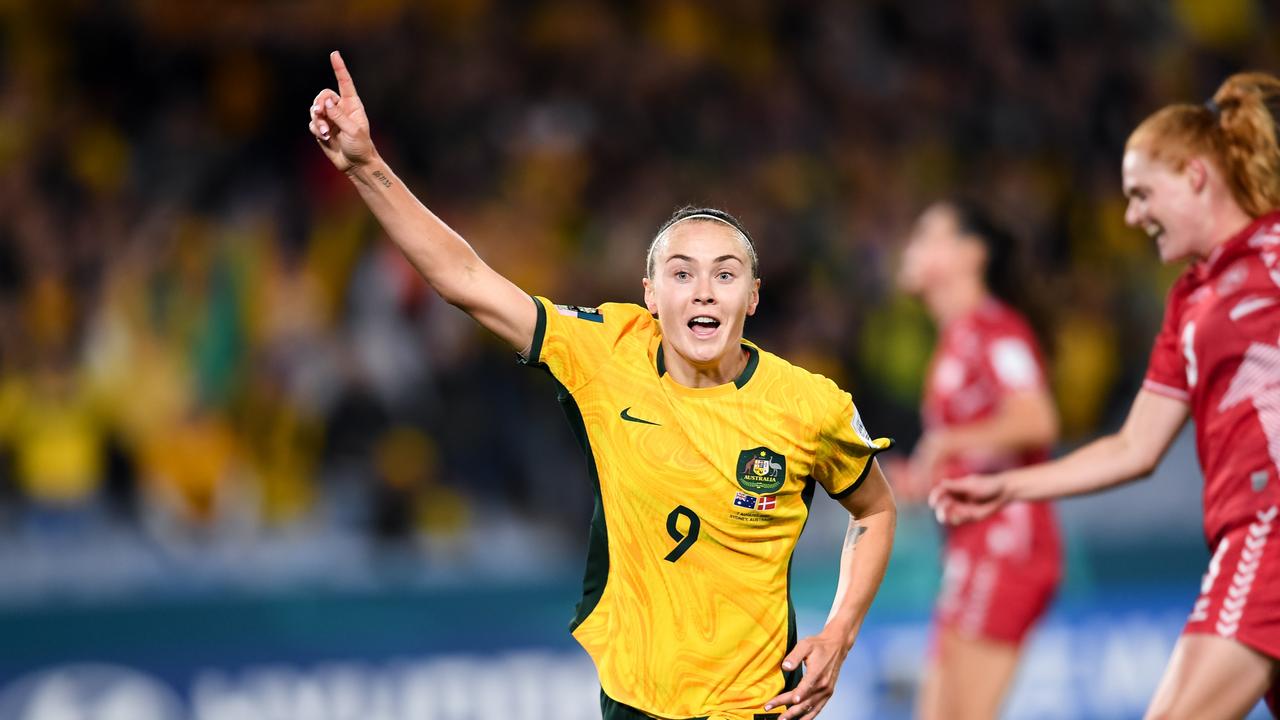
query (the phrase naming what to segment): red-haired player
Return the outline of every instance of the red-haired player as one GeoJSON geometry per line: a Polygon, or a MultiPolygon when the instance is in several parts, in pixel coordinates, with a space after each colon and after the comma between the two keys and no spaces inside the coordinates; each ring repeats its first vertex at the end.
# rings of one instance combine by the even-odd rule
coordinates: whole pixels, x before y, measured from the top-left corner
{"type": "Polygon", "coordinates": [[[1280,205],[1280,155],[1276,119],[1280,112],[1280,80],[1260,72],[1231,76],[1205,105],[1174,104],[1151,115],[1129,136],[1122,168],[1127,224],[1142,228],[1157,243],[1162,261],[1195,260],[1170,290],[1163,327],[1156,339],[1145,381],[1122,429],[1052,463],[986,476],[951,480],[935,489],[931,499],[939,516],[954,523],[981,519],[1009,501],[1056,497],[1098,490],[1150,474],[1189,416],[1194,418],[1203,479],[1204,532],[1213,556],[1191,614],[1148,711],[1148,718],[1242,718],[1264,694],[1276,712],[1272,689],[1280,669],[1280,548],[1270,541],[1280,514],[1280,205]]]}

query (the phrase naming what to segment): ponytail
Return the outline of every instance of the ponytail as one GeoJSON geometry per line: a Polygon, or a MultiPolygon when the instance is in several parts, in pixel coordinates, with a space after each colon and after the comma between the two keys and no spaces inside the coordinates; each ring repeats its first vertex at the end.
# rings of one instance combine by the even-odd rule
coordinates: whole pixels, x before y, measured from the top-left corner
{"type": "Polygon", "coordinates": [[[1153,159],[1162,161],[1180,171],[1194,155],[1208,156],[1220,170],[1237,204],[1252,218],[1280,208],[1280,140],[1276,121],[1280,114],[1280,79],[1266,73],[1254,72],[1233,75],[1222,84],[1211,100],[1202,105],[1171,104],[1147,117],[1129,137],[1126,149],[1143,148],[1153,159]]]}
{"type": "Polygon", "coordinates": [[[1264,73],[1245,73],[1232,76],[1220,87],[1210,103],[1218,109],[1216,127],[1222,138],[1222,161],[1236,200],[1250,216],[1256,217],[1280,207],[1280,145],[1278,141],[1276,117],[1280,117],[1280,79],[1264,73]]]}

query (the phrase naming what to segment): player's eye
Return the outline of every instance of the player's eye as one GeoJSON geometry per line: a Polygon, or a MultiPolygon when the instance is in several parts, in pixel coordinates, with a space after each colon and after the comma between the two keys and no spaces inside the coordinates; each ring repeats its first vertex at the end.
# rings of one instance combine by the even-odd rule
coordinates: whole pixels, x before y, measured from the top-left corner
{"type": "Polygon", "coordinates": [[[723,281],[731,281],[734,277],[733,273],[728,271],[722,271],[717,274],[717,278],[723,281]]]}
{"type": "Polygon", "coordinates": [[[685,281],[691,277],[690,273],[684,270],[677,270],[673,275],[676,280],[681,281],[685,281]]]}

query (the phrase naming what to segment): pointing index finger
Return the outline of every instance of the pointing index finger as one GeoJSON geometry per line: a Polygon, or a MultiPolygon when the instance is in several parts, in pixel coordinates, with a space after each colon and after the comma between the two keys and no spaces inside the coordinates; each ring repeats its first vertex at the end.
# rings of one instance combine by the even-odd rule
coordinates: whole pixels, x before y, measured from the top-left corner
{"type": "Polygon", "coordinates": [[[356,91],[354,83],[339,52],[335,50],[330,55],[332,67],[334,71],[337,81],[340,95],[343,98],[351,98],[356,97],[356,91]]]}

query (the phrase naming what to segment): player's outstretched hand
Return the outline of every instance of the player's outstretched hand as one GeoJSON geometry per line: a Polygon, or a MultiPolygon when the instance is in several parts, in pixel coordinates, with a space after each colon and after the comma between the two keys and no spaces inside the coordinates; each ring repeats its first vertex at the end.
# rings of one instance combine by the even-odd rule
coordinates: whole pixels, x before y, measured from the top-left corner
{"type": "Polygon", "coordinates": [[[786,712],[782,714],[780,720],[813,720],[827,704],[834,690],[837,678],[847,652],[842,641],[838,638],[820,634],[799,640],[791,653],[782,662],[782,670],[790,672],[804,663],[805,675],[795,689],[778,695],[765,705],[765,711],[784,705],[788,706],[786,712]]]}
{"type": "Polygon", "coordinates": [[[311,107],[309,129],[328,158],[338,169],[344,172],[371,162],[377,155],[370,136],[369,122],[353,81],[339,52],[335,51],[329,55],[338,86],[338,91],[326,88],[317,95],[311,107]]]}
{"type": "Polygon", "coordinates": [[[988,517],[1008,501],[1006,483],[1001,475],[984,476],[974,475],[950,480],[944,480],[930,492],[929,501],[939,522],[945,524],[959,524],[976,521],[988,517]]]}

